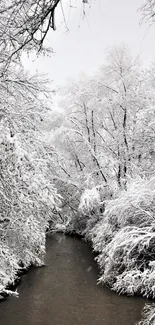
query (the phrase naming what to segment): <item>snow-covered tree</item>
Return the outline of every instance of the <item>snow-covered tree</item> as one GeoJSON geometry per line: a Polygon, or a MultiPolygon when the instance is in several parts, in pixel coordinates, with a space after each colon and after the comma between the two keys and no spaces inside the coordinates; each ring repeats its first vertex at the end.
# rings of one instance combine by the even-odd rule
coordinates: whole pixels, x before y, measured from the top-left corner
{"type": "Polygon", "coordinates": [[[132,58],[127,47],[122,47],[113,49],[108,53],[107,62],[92,79],[85,79],[68,86],[61,105],[63,105],[65,118],[57,132],[59,137],[57,142],[59,147],[59,139],[61,133],[63,145],[61,147],[67,159],[70,172],[74,170],[73,174],[83,175],[92,180],[95,186],[104,183],[111,187],[115,184],[120,187],[125,186],[126,180],[128,176],[133,176],[138,173],[141,174],[150,174],[154,172],[154,134],[153,130],[154,112],[154,105],[155,101],[153,89],[153,85],[154,79],[152,70],[148,71],[144,70],[140,62],[132,58]]]}
{"type": "Polygon", "coordinates": [[[32,77],[27,74],[18,65],[15,70],[11,65],[6,74],[0,78],[1,99],[0,104],[0,199],[1,203],[0,212],[0,239],[2,247],[0,254],[0,258],[5,262],[1,264],[0,287],[3,292],[7,284],[15,280],[18,271],[21,266],[27,267],[31,264],[39,265],[43,263],[45,248],[45,237],[48,226],[48,222],[54,222],[56,217],[55,212],[59,203],[60,198],[53,184],[53,174],[49,166],[49,160],[50,156],[43,139],[43,129],[42,125],[50,109],[49,105],[50,93],[46,85],[46,80],[40,79],[39,76],[32,77]]]}
{"type": "MultiPolygon", "coordinates": [[[[56,30],[55,13],[57,8],[60,4],[61,0],[8,0],[10,1],[1,0],[0,5],[0,49],[1,57],[0,62],[3,66],[3,73],[5,72],[10,62],[20,58],[20,56],[23,50],[28,52],[32,50],[48,52],[52,50],[45,46],[44,42],[47,37],[47,35],[51,29],[56,30]]],[[[81,5],[85,6],[88,1],[81,0],[81,5]]],[[[68,7],[70,4],[68,0],[68,7]]],[[[64,2],[60,5],[63,6],[64,2]]]]}

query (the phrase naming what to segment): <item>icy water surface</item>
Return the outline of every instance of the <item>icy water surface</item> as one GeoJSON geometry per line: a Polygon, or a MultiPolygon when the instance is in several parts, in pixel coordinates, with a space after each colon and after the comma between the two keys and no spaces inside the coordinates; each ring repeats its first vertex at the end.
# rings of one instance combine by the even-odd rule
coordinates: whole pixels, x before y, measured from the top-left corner
{"type": "Polygon", "coordinates": [[[97,280],[98,272],[96,264],[93,259],[94,257],[89,246],[81,240],[57,234],[47,240],[47,244],[46,267],[30,269],[28,273],[23,276],[21,285],[18,288],[20,296],[17,298],[12,297],[0,304],[0,325],[134,325],[141,317],[141,312],[146,301],[142,298],[136,297],[132,297],[118,296],[107,288],[96,284],[97,280]]]}

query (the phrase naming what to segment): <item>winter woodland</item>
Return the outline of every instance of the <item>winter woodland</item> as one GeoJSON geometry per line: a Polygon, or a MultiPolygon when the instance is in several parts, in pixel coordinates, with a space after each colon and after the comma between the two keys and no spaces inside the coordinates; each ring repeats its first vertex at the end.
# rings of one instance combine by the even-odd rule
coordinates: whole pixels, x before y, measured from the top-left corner
{"type": "MultiPolygon", "coordinates": [[[[145,68],[140,58],[133,57],[127,45],[112,48],[106,52],[106,61],[92,78],[84,77],[70,83],[58,91],[61,111],[53,110],[52,97],[55,96],[48,80],[43,76],[34,76],[24,71],[21,61],[22,52],[40,51],[46,54],[51,50],[44,47],[44,40],[50,28],[55,30],[56,26],[54,13],[60,1],[32,0],[7,1],[1,0],[0,7],[0,87],[1,91],[0,108],[0,258],[0,294],[18,294],[8,289],[9,285],[15,282],[21,271],[32,265],[42,265],[44,261],[46,234],[60,231],[79,234],[91,243],[93,250],[98,254],[96,259],[100,269],[99,282],[106,284],[116,292],[131,295],[137,294],[150,298],[155,298],[155,90],[155,65],[145,68]]],[[[145,2],[140,9],[143,21],[154,22],[155,12],[155,0],[145,2]]],[[[146,324],[155,324],[155,312],[153,307],[145,311],[146,324]]]]}

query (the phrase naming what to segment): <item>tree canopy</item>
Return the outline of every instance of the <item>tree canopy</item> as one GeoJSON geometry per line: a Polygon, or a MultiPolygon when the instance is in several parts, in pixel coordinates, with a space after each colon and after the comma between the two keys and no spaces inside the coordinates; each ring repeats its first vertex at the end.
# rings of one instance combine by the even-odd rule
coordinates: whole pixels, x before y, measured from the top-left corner
{"type": "MultiPolygon", "coordinates": [[[[55,12],[61,0],[11,0],[7,1],[3,0],[0,3],[0,50],[3,55],[1,55],[1,64],[7,59],[7,63],[13,59],[20,56],[21,50],[31,51],[32,50],[42,51],[45,50],[44,46],[44,42],[47,35],[50,29],[56,30],[55,16],[55,12]]],[[[82,0],[80,1],[84,4],[89,2],[88,1],[82,0]]],[[[46,52],[50,50],[46,48],[46,52]]]]}
{"type": "MultiPolygon", "coordinates": [[[[11,0],[7,1],[3,0],[0,3],[0,50],[1,56],[0,63],[4,65],[5,61],[5,69],[11,61],[13,61],[17,58],[19,58],[22,50],[28,51],[35,50],[39,52],[43,51],[48,52],[52,50],[46,47],[44,42],[50,29],[56,30],[55,13],[61,0],[11,0]]],[[[155,10],[155,0],[147,0],[144,5],[140,9],[141,13],[146,20],[154,20],[155,10]]],[[[87,0],[80,0],[83,6],[90,2],[87,0]]],[[[72,7],[71,5],[68,0],[68,6],[72,7]]]]}

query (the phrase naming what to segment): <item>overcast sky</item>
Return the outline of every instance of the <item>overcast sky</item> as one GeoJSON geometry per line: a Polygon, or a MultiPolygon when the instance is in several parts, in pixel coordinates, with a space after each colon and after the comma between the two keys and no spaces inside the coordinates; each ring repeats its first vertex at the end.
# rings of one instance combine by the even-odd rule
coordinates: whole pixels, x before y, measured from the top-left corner
{"type": "Polygon", "coordinates": [[[130,47],[134,55],[141,54],[142,58],[146,64],[154,60],[155,62],[155,25],[150,28],[147,24],[140,26],[139,23],[141,17],[137,9],[143,4],[144,0],[92,0],[92,6],[85,5],[86,11],[86,16],[83,18],[82,8],[81,4],[82,0],[71,0],[71,5],[76,8],[69,8],[69,0],[65,0],[66,4],[64,7],[66,23],[69,31],[66,30],[61,8],[57,12],[56,22],[57,28],[56,32],[51,32],[48,36],[48,44],[53,48],[54,52],[50,57],[40,57],[37,59],[31,56],[31,59],[24,58],[25,67],[33,72],[48,73],[49,78],[55,81],[57,85],[63,84],[67,79],[76,77],[82,73],[91,74],[99,68],[99,67],[104,61],[105,54],[104,53],[106,48],[118,45],[124,42],[130,47]]]}

